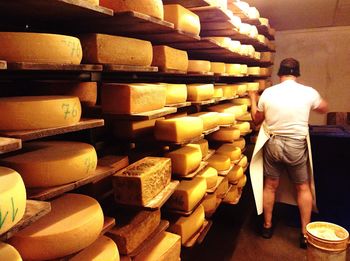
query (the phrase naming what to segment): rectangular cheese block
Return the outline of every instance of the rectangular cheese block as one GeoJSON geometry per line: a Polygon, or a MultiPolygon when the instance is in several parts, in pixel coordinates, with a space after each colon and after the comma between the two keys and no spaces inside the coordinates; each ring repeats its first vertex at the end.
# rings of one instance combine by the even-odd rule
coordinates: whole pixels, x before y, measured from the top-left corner
{"type": "Polygon", "coordinates": [[[196,177],[191,180],[182,180],[172,195],[166,203],[166,206],[169,208],[175,209],[187,212],[193,210],[200,201],[204,196],[207,190],[207,186],[206,179],[201,177],[196,177]]]}
{"type": "Polygon", "coordinates": [[[153,1],[145,0],[100,0],[100,5],[108,8],[113,9],[114,12],[119,12],[134,11],[148,15],[159,19],[163,20],[164,16],[163,5],[162,0],[151,0],[153,1]]]}
{"type": "Polygon", "coordinates": [[[117,219],[116,226],[109,230],[106,235],[115,241],[118,247],[119,252],[124,255],[130,254],[142,244],[155,230],[159,226],[161,217],[160,210],[156,210],[152,211],[144,210],[141,211],[137,210],[129,210],[127,211],[121,211],[117,213],[116,218],[117,219]]]}
{"type": "Polygon", "coordinates": [[[205,139],[201,139],[201,140],[191,143],[192,144],[197,144],[201,147],[200,148],[202,154],[202,158],[206,157],[209,151],[209,145],[207,140],[205,139]]]}
{"type": "Polygon", "coordinates": [[[241,64],[226,64],[226,73],[231,76],[241,76],[241,64]]]}
{"type": "Polygon", "coordinates": [[[114,198],[117,203],[136,205],[145,205],[166,187],[170,183],[171,177],[171,162],[169,158],[150,157],[146,157],[130,165],[124,169],[116,173],[113,177],[114,198]]]}
{"type": "Polygon", "coordinates": [[[171,118],[172,119],[158,120],[156,121],[154,134],[156,139],[161,141],[178,142],[185,142],[200,136],[203,131],[203,120],[198,117],[191,117],[187,117],[171,118]]]}
{"type": "Polygon", "coordinates": [[[231,113],[223,113],[225,112],[221,113],[219,112],[218,118],[219,120],[219,125],[233,125],[231,124],[235,123],[235,116],[231,113]]]}
{"type": "Polygon", "coordinates": [[[256,51],[254,54],[254,59],[258,61],[260,61],[261,57],[261,53],[256,51]]]}
{"type": "Polygon", "coordinates": [[[153,46],[153,55],[152,66],[156,66],[159,67],[160,71],[173,70],[177,70],[186,72],[188,68],[188,56],[186,51],[184,51],[172,48],[168,46],[162,45],[158,45],[160,46],[153,46]]]}
{"type": "Polygon", "coordinates": [[[260,67],[256,67],[257,66],[253,67],[248,67],[248,75],[257,76],[261,75],[260,74],[260,67]]]}
{"type": "Polygon", "coordinates": [[[221,85],[215,85],[214,88],[214,93],[213,98],[222,98],[223,96],[223,89],[221,85]]]}
{"type": "Polygon", "coordinates": [[[102,110],[104,113],[117,114],[132,114],[150,111],[160,109],[165,106],[166,96],[166,91],[164,86],[152,84],[126,84],[104,83],[101,89],[101,98],[102,110]]]}
{"type": "Polygon", "coordinates": [[[203,73],[210,72],[211,66],[211,65],[210,61],[202,60],[189,60],[188,67],[187,71],[190,72],[199,73],[203,73]]]}
{"type": "Polygon", "coordinates": [[[240,96],[242,96],[246,94],[247,90],[247,83],[243,83],[241,84],[236,84],[238,85],[237,94],[240,96]]]}
{"type": "Polygon", "coordinates": [[[226,70],[226,68],[225,63],[219,62],[211,62],[211,67],[210,71],[214,73],[215,74],[225,74],[226,70]]]}
{"type": "Polygon", "coordinates": [[[231,98],[236,95],[236,92],[234,88],[232,86],[234,85],[224,84],[226,85],[222,85],[223,93],[223,97],[227,98],[231,98]]]}
{"type": "Polygon", "coordinates": [[[217,197],[216,193],[211,193],[213,194],[207,194],[204,198],[204,199],[201,204],[203,205],[205,213],[206,216],[211,215],[216,208],[217,201],[217,197]]]}
{"type": "Polygon", "coordinates": [[[121,139],[133,139],[149,135],[153,135],[153,132],[156,120],[160,120],[165,118],[163,117],[155,119],[142,121],[135,121],[123,120],[113,121],[113,133],[114,137],[121,139]]]}
{"type": "Polygon", "coordinates": [[[218,177],[218,173],[216,169],[212,167],[207,167],[198,175],[201,177],[206,179],[207,184],[207,188],[209,189],[215,187],[217,183],[218,177]]]}
{"type": "Polygon", "coordinates": [[[198,113],[190,114],[190,116],[194,117],[198,117],[202,119],[203,121],[203,130],[206,131],[217,127],[218,125],[218,113],[216,112],[200,112],[198,113]]]}
{"type": "Polygon", "coordinates": [[[214,92],[214,85],[212,84],[188,84],[187,87],[188,99],[187,97],[188,101],[203,101],[208,100],[213,98],[214,92]]]}
{"type": "Polygon", "coordinates": [[[114,64],[123,65],[150,66],[152,62],[153,54],[152,48],[152,44],[148,41],[125,37],[108,35],[102,34],[88,34],[80,36],[81,43],[83,48],[83,62],[88,63],[114,64]]]}
{"type": "Polygon", "coordinates": [[[172,84],[168,83],[166,84],[162,84],[165,86],[166,90],[166,105],[168,105],[186,102],[187,98],[187,88],[186,84],[172,84]]]}
{"type": "Polygon", "coordinates": [[[227,192],[229,188],[229,185],[227,177],[225,177],[218,187],[216,191],[217,197],[219,198],[223,198],[227,192]]]}
{"type": "Polygon", "coordinates": [[[184,244],[194,235],[198,232],[203,225],[205,218],[205,214],[203,205],[199,205],[195,211],[189,216],[188,217],[184,216],[180,217],[174,221],[172,221],[168,231],[177,234],[181,236],[181,240],[182,244],[184,244]]]}
{"type": "Polygon", "coordinates": [[[225,128],[219,128],[221,129],[217,131],[212,133],[208,136],[208,139],[215,141],[224,142],[233,142],[233,141],[238,139],[239,138],[241,133],[239,129],[234,127],[229,127],[225,128]]]}
{"type": "Polygon", "coordinates": [[[189,10],[178,4],[172,4],[168,5],[164,5],[164,20],[165,20],[174,24],[175,28],[175,29],[188,33],[199,36],[200,30],[200,21],[199,16],[189,10]]]}
{"type": "Polygon", "coordinates": [[[179,235],[167,232],[163,232],[156,237],[155,241],[150,244],[152,245],[145,249],[138,255],[132,260],[136,261],[180,261],[181,243],[181,238],[179,235]]]}
{"type": "Polygon", "coordinates": [[[202,155],[199,144],[194,144],[192,145],[187,145],[181,148],[168,153],[165,156],[171,159],[172,171],[172,173],[181,176],[185,176],[191,173],[196,170],[199,166],[201,162],[202,158],[202,155]]]}
{"type": "Polygon", "coordinates": [[[247,76],[248,74],[248,66],[246,64],[242,64],[240,68],[242,70],[240,71],[242,76],[247,76]]]}

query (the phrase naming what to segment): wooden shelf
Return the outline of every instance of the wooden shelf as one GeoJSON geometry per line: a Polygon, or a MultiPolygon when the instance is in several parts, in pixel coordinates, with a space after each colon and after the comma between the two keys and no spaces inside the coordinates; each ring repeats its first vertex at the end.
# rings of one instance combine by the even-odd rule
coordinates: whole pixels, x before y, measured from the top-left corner
{"type": "Polygon", "coordinates": [[[106,233],[115,226],[116,222],[114,218],[106,216],[104,216],[104,221],[103,228],[101,232],[101,236],[102,235],[106,233]]]}
{"type": "Polygon", "coordinates": [[[0,241],[4,241],[9,239],[10,238],[16,233],[33,223],[51,211],[51,204],[48,202],[44,202],[31,200],[27,200],[25,213],[22,219],[13,227],[8,231],[0,236],[0,241]]]}
{"type": "Polygon", "coordinates": [[[254,59],[247,56],[242,56],[241,54],[233,52],[230,50],[226,48],[220,47],[222,48],[210,49],[209,49],[187,50],[190,59],[202,59],[209,60],[215,62],[219,62],[234,63],[243,62],[245,63],[250,62],[254,62],[258,61],[254,59]]]}
{"type": "Polygon", "coordinates": [[[259,26],[261,25],[261,23],[259,19],[244,18],[242,19],[241,19],[243,23],[247,23],[252,25],[259,26]]]}
{"type": "Polygon", "coordinates": [[[207,161],[211,156],[215,154],[215,150],[211,149],[209,149],[208,154],[201,160],[203,161],[207,161]]]}
{"type": "Polygon", "coordinates": [[[201,244],[203,241],[205,237],[209,231],[212,225],[212,221],[208,220],[210,221],[205,220],[202,226],[198,232],[194,235],[186,242],[181,246],[188,247],[192,247],[197,244],[201,244]]]}
{"type": "Polygon", "coordinates": [[[165,33],[154,33],[154,32],[147,34],[134,35],[130,35],[130,37],[134,37],[140,39],[151,41],[153,45],[167,45],[172,47],[172,43],[183,42],[190,42],[199,41],[200,37],[196,35],[191,34],[181,31],[174,29],[170,31],[165,33]]]}
{"type": "Polygon", "coordinates": [[[170,45],[174,48],[184,50],[188,50],[205,49],[220,48],[220,46],[218,42],[214,40],[210,39],[205,39],[201,38],[200,40],[192,42],[183,42],[173,43],[170,45]]]}
{"type": "Polygon", "coordinates": [[[172,176],[174,179],[185,180],[190,180],[192,179],[200,173],[208,164],[208,163],[203,161],[199,164],[201,165],[194,171],[185,176],[175,175],[177,174],[172,174],[172,176]]]}
{"type": "Polygon", "coordinates": [[[8,69],[7,68],[7,62],[2,60],[0,60],[0,70],[8,69]]]}
{"type": "Polygon", "coordinates": [[[216,127],[211,129],[203,132],[204,135],[208,135],[219,130],[221,128],[218,126],[216,127]]]}
{"type": "Polygon", "coordinates": [[[227,176],[227,174],[231,171],[234,166],[234,165],[232,162],[231,165],[229,169],[224,171],[218,171],[218,175],[223,176],[227,176]]]}
{"type": "Polygon", "coordinates": [[[104,120],[102,119],[81,119],[78,123],[70,126],[42,129],[31,130],[19,131],[0,131],[0,134],[3,136],[21,139],[22,141],[26,141],[33,140],[45,137],[57,135],[66,133],[79,131],[98,127],[104,126],[104,120]]]}
{"type": "Polygon", "coordinates": [[[216,205],[215,209],[214,209],[210,212],[205,214],[206,219],[207,218],[211,218],[217,210],[220,205],[222,201],[222,199],[218,198],[216,200],[216,205]]]}
{"type": "Polygon", "coordinates": [[[190,211],[186,211],[172,208],[166,206],[161,210],[163,211],[169,215],[172,216],[190,216],[198,207],[202,202],[204,198],[204,196],[190,211]]]}
{"type": "Polygon", "coordinates": [[[224,177],[220,176],[218,176],[217,183],[213,188],[207,189],[207,190],[206,192],[210,194],[214,193],[218,187],[222,182],[224,179],[224,177]]]}
{"type": "Polygon", "coordinates": [[[0,137],[0,154],[1,154],[17,150],[22,148],[22,141],[19,139],[10,138],[0,137]]]}
{"type": "Polygon", "coordinates": [[[210,5],[207,1],[203,0],[163,0],[163,4],[179,4],[186,8],[199,7],[205,6],[209,6],[210,5]]]}
{"type": "Polygon", "coordinates": [[[218,21],[202,22],[201,20],[201,31],[200,35],[202,36],[206,34],[205,31],[209,31],[210,33],[206,33],[209,34],[215,34],[215,32],[214,31],[219,30],[232,30],[237,31],[238,29],[233,23],[231,20],[228,20],[224,21],[218,21]],[[211,31],[213,31],[214,32],[210,32],[211,31]]]}
{"type": "Polygon", "coordinates": [[[257,27],[259,34],[261,34],[265,36],[270,40],[275,40],[275,30],[268,26],[264,25],[261,25],[257,26],[257,27]]]}
{"type": "Polygon", "coordinates": [[[199,106],[198,105],[200,106],[207,105],[215,103],[215,99],[209,99],[211,100],[199,101],[192,101],[191,104],[195,106],[199,106]]]}
{"type": "Polygon", "coordinates": [[[248,19],[248,17],[243,11],[235,2],[231,1],[232,2],[228,3],[228,9],[232,11],[234,15],[236,15],[240,17],[240,18],[244,20],[244,19],[248,19]]]}
{"type": "Polygon", "coordinates": [[[158,72],[158,67],[150,66],[135,66],[123,65],[107,64],[103,64],[103,71],[106,72],[158,72]]]}
{"type": "Polygon", "coordinates": [[[102,71],[102,65],[88,64],[81,64],[77,65],[69,64],[54,64],[42,63],[20,62],[8,62],[7,65],[9,71],[17,71],[21,70],[34,71],[82,71],[80,72],[87,71],[102,71]]]}
{"type": "Polygon", "coordinates": [[[166,107],[170,107],[181,108],[191,106],[191,102],[182,102],[184,103],[170,104],[166,105],[166,107]]]}
{"type": "Polygon", "coordinates": [[[64,193],[80,187],[87,184],[98,181],[102,179],[112,175],[123,168],[128,166],[128,156],[114,156],[114,161],[107,164],[103,159],[99,160],[95,173],[87,177],[72,183],[67,184],[48,188],[28,188],[27,190],[28,198],[32,199],[41,200],[47,200],[60,195],[64,193]]]}
{"type": "Polygon", "coordinates": [[[135,121],[142,120],[149,120],[158,118],[167,115],[172,114],[177,112],[177,108],[175,107],[164,107],[164,108],[156,110],[141,113],[133,114],[104,114],[105,118],[109,120],[131,120],[135,121]]]}
{"type": "Polygon", "coordinates": [[[213,6],[208,6],[204,7],[200,7],[190,8],[190,10],[199,16],[201,22],[218,21],[225,21],[230,20],[230,16],[227,14],[225,10],[219,7],[213,6]]]}

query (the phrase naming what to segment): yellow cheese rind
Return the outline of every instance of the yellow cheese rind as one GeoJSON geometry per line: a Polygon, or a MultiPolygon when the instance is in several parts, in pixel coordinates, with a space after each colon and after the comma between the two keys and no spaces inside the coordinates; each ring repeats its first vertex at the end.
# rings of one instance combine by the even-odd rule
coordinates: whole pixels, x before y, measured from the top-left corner
{"type": "Polygon", "coordinates": [[[0,32],[0,39],[2,47],[0,51],[0,59],[9,62],[25,62],[40,63],[63,64],[80,64],[82,57],[82,48],[79,39],[75,37],[55,34],[32,33],[16,32],[0,32]]]}
{"type": "Polygon", "coordinates": [[[216,191],[217,197],[218,198],[223,198],[227,192],[229,188],[229,183],[227,177],[225,177],[221,183],[219,185],[216,191]]]}
{"type": "MultiPolygon", "coordinates": [[[[22,218],[25,212],[26,204],[26,190],[22,179],[19,173],[11,169],[4,167],[0,167],[0,217],[1,215],[0,235],[8,231],[19,222],[22,218]]],[[[1,249],[0,252],[1,255],[1,249]]]]}
{"type": "Polygon", "coordinates": [[[147,210],[138,211],[140,210],[129,210],[126,212],[118,213],[117,218],[118,220],[116,226],[111,229],[107,232],[107,236],[113,239],[116,243],[118,247],[119,252],[124,255],[127,255],[131,253],[139,247],[156,229],[159,226],[161,218],[160,209],[151,211],[147,210]]]}
{"type": "Polygon", "coordinates": [[[102,85],[101,101],[102,99],[102,110],[104,113],[119,114],[132,114],[150,111],[160,109],[165,106],[166,98],[166,91],[165,87],[161,85],[147,84],[121,84],[107,83],[102,85]]]}
{"type": "Polygon", "coordinates": [[[125,37],[108,35],[104,34],[87,34],[80,37],[83,48],[83,61],[86,63],[92,63],[111,64],[124,65],[147,66],[151,66],[153,54],[151,42],[147,41],[125,37]]]}
{"type": "Polygon", "coordinates": [[[247,84],[238,84],[237,94],[240,96],[242,96],[246,94],[247,90],[247,84]]]}
{"type": "Polygon", "coordinates": [[[201,112],[197,113],[191,114],[192,117],[198,117],[202,119],[203,121],[203,130],[205,131],[216,128],[218,125],[218,113],[214,112],[201,112]]]}
{"type": "Polygon", "coordinates": [[[154,243],[150,247],[146,249],[134,258],[135,261],[155,261],[153,260],[162,261],[176,261],[180,260],[181,244],[181,237],[175,234],[167,232],[163,232],[157,236],[154,243]]]}
{"type": "Polygon", "coordinates": [[[207,184],[207,188],[210,189],[216,186],[218,178],[218,173],[216,169],[212,167],[207,167],[198,175],[201,177],[206,179],[207,184]]]}
{"type": "Polygon", "coordinates": [[[246,144],[245,139],[241,137],[241,138],[238,139],[232,142],[231,144],[238,147],[242,150],[244,149],[246,144]]]}
{"type": "Polygon", "coordinates": [[[231,202],[235,202],[238,199],[239,195],[239,191],[237,186],[232,186],[231,189],[230,189],[225,197],[225,201],[231,202]]]}
{"type": "Polygon", "coordinates": [[[243,65],[239,64],[226,64],[225,67],[226,65],[225,71],[228,75],[233,76],[240,76],[242,75],[241,70],[241,66],[243,65]]]}
{"type": "Polygon", "coordinates": [[[230,158],[224,155],[216,154],[212,155],[207,161],[208,162],[208,166],[215,168],[218,171],[225,171],[229,169],[231,165],[231,163],[230,158]]]}
{"type": "Polygon", "coordinates": [[[186,102],[187,98],[187,88],[186,84],[165,84],[166,92],[166,105],[170,105],[173,104],[186,102]]]}
{"type": "Polygon", "coordinates": [[[191,173],[197,169],[201,163],[202,155],[200,148],[200,146],[196,144],[191,144],[193,145],[187,145],[179,149],[178,149],[166,154],[165,156],[171,158],[172,173],[177,175],[184,176],[185,176],[191,173]]]}
{"type": "Polygon", "coordinates": [[[259,89],[259,83],[257,82],[250,82],[248,83],[247,84],[247,91],[258,91],[259,89]]]}
{"type": "Polygon", "coordinates": [[[156,120],[159,120],[164,119],[163,117],[155,119],[142,121],[128,121],[124,120],[117,121],[113,121],[113,133],[116,138],[124,139],[134,139],[142,137],[153,134],[153,132],[156,120]]]}
{"type": "Polygon", "coordinates": [[[206,193],[207,187],[206,179],[201,177],[196,177],[191,180],[182,180],[175,190],[172,195],[166,203],[166,206],[169,208],[175,209],[188,212],[192,210],[199,203],[206,193]]]}
{"type": "Polygon", "coordinates": [[[238,165],[244,168],[245,167],[247,166],[248,162],[247,156],[244,155],[240,161],[239,161],[238,165]]]}
{"type": "Polygon", "coordinates": [[[229,113],[219,112],[218,118],[219,120],[219,125],[230,125],[234,123],[235,121],[235,116],[233,114],[229,113]]]}
{"type": "Polygon", "coordinates": [[[178,4],[171,4],[169,5],[164,5],[164,20],[165,20],[174,24],[175,28],[175,29],[192,34],[197,35],[199,36],[200,30],[200,21],[199,16],[189,10],[178,4]]]}
{"type": "Polygon", "coordinates": [[[202,60],[189,60],[188,67],[187,71],[190,72],[201,73],[206,72],[210,72],[211,68],[211,64],[210,61],[202,60]]]}
{"type": "Polygon", "coordinates": [[[237,186],[239,188],[243,188],[246,184],[247,180],[247,176],[246,175],[242,175],[238,181],[237,186]]]}
{"type": "Polygon", "coordinates": [[[208,138],[211,140],[223,142],[232,142],[235,140],[239,139],[241,133],[239,129],[234,127],[229,127],[225,128],[219,128],[221,129],[217,131],[210,134],[208,138]]]}
{"type": "Polygon", "coordinates": [[[232,41],[230,37],[204,37],[201,39],[207,39],[212,40],[218,43],[221,47],[228,48],[229,48],[232,41]]]}
{"type": "Polygon", "coordinates": [[[200,204],[195,211],[189,216],[188,217],[184,216],[178,218],[175,222],[171,224],[168,230],[169,231],[176,234],[180,235],[182,244],[186,243],[203,225],[205,217],[204,207],[200,204]]]}
{"type": "Polygon", "coordinates": [[[68,96],[25,96],[21,97],[8,97],[0,98],[0,110],[2,114],[0,118],[0,130],[25,130],[34,129],[53,128],[74,125],[80,121],[81,113],[81,105],[79,99],[80,98],[68,96]]]}
{"type": "Polygon", "coordinates": [[[73,182],[89,176],[95,172],[97,164],[97,155],[94,147],[89,144],[78,142],[52,141],[45,141],[41,142],[31,142],[26,146],[27,150],[23,153],[1,159],[1,164],[12,168],[20,173],[25,183],[26,187],[48,187],[61,185],[73,182]]]}
{"type": "Polygon", "coordinates": [[[249,131],[250,129],[250,123],[248,122],[238,122],[232,127],[234,127],[240,130],[241,133],[245,133],[249,131]]]}
{"type": "Polygon", "coordinates": [[[188,56],[186,51],[184,51],[172,48],[168,46],[162,45],[158,45],[160,46],[153,46],[153,55],[152,66],[158,66],[161,71],[172,70],[187,71],[188,67],[188,56]]]}
{"type": "Polygon", "coordinates": [[[247,112],[247,105],[233,105],[229,103],[225,104],[221,104],[209,107],[208,109],[211,111],[217,112],[221,112],[230,113],[237,117],[241,116],[242,115],[247,112]]]}
{"type": "Polygon", "coordinates": [[[204,158],[208,155],[209,149],[209,145],[207,140],[205,139],[201,139],[201,140],[191,143],[190,146],[191,144],[195,144],[199,145],[202,155],[202,158],[204,158]]]}
{"type": "Polygon", "coordinates": [[[119,261],[119,253],[117,245],[115,244],[113,240],[105,236],[100,236],[98,239],[86,248],[69,260],[72,261],[119,261]]]}
{"type": "Polygon", "coordinates": [[[213,98],[222,98],[223,96],[223,89],[221,85],[215,85],[214,88],[214,93],[213,98]]]}
{"type": "Polygon", "coordinates": [[[157,120],[155,126],[155,132],[154,132],[156,140],[175,142],[182,142],[187,141],[200,136],[203,131],[203,121],[198,117],[191,117],[187,117],[173,118],[174,119],[157,120]]]}
{"type": "Polygon", "coordinates": [[[101,207],[95,199],[84,195],[76,194],[66,194],[50,202],[51,204],[51,212],[17,233],[10,239],[9,243],[15,247],[20,253],[24,260],[42,260],[53,259],[69,255],[87,247],[99,237],[103,226],[104,219],[101,207]]]}
{"type": "Polygon", "coordinates": [[[211,62],[210,71],[216,74],[222,74],[226,73],[226,68],[225,63],[219,62],[211,62]]]}
{"type": "Polygon", "coordinates": [[[146,157],[130,165],[124,169],[116,173],[112,178],[115,202],[123,204],[140,205],[145,205],[167,186],[170,182],[171,176],[171,164],[170,159],[157,157],[146,157]]]}
{"type": "Polygon", "coordinates": [[[251,114],[252,113],[248,112],[242,115],[243,116],[237,117],[238,122],[239,121],[247,121],[251,122],[252,120],[251,114]]]}
{"type": "Polygon", "coordinates": [[[243,168],[241,166],[237,165],[235,165],[230,171],[227,175],[228,181],[231,183],[236,184],[240,178],[244,175],[243,170],[243,168]]]}
{"type": "Polygon", "coordinates": [[[235,99],[231,102],[235,105],[244,105],[251,106],[251,102],[250,98],[237,98],[235,99]]]}
{"type": "Polygon", "coordinates": [[[0,254],[1,260],[8,261],[22,261],[22,259],[20,255],[16,249],[12,246],[8,244],[1,242],[0,243],[0,254]]]}
{"type": "Polygon", "coordinates": [[[212,84],[188,84],[187,87],[188,98],[187,96],[188,101],[204,101],[213,98],[214,92],[214,85],[212,84]]]}
{"type": "Polygon", "coordinates": [[[211,193],[213,194],[207,194],[204,198],[204,199],[201,204],[203,205],[205,212],[206,217],[207,215],[212,214],[212,212],[216,209],[217,197],[216,193],[211,193]]]}
{"type": "Polygon", "coordinates": [[[114,12],[119,12],[134,11],[142,13],[162,20],[164,19],[164,15],[163,6],[162,0],[151,0],[153,1],[145,0],[100,0],[100,5],[108,8],[113,9],[114,12]]]}
{"type": "Polygon", "coordinates": [[[217,154],[225,155],[229,157],[231,161],[235,161],[239,159],[240,159],[241,155],[241,150],[240,148],[235,146],[231,144],[224,144],[220,146],[216,151],[217,154]]]}

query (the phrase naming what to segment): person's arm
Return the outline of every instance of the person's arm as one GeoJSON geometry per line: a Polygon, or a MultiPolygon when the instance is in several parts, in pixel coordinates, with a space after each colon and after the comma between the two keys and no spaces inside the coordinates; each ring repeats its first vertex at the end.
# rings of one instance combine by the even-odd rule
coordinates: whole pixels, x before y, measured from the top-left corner
{"type": "Polygon", "coordinates": [[[319,114],[324,114],[328,112],[328,103],[323,99],[321,99],[321,101],[319,105],[314,109],[312,109],[316,112],[321,113],[319,114]]]}
{"type": "Polygon", "coordinates": [[[251,100],[251,115],[254,122],[257,125],[261,124],[264,120],[264,113],[259,111],[258,112],[257,105],[258,99],[256,91],[249,91],[248,93],[251,100]]]}

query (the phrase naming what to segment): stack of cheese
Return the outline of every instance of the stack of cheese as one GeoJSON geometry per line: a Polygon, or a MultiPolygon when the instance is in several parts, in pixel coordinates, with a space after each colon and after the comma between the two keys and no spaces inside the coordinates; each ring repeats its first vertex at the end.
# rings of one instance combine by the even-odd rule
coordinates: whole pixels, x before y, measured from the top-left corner
{"type": "Polygon", "coordinates": [[[171,160],[167,158],[151,157],[146,157],[132,164],[115,174],[112,178],[115,201],[120,204],[129,205],[145,206],[150,201],[166,187],[170,183],[171,177],[171,160]]]}
{"type": "Polygon", "coordinates": [[[187,84],[187,100],[190,101],[197,102],[209,100],[213,98],[214,94],[214,85],[212,84],[187,84]]]}

